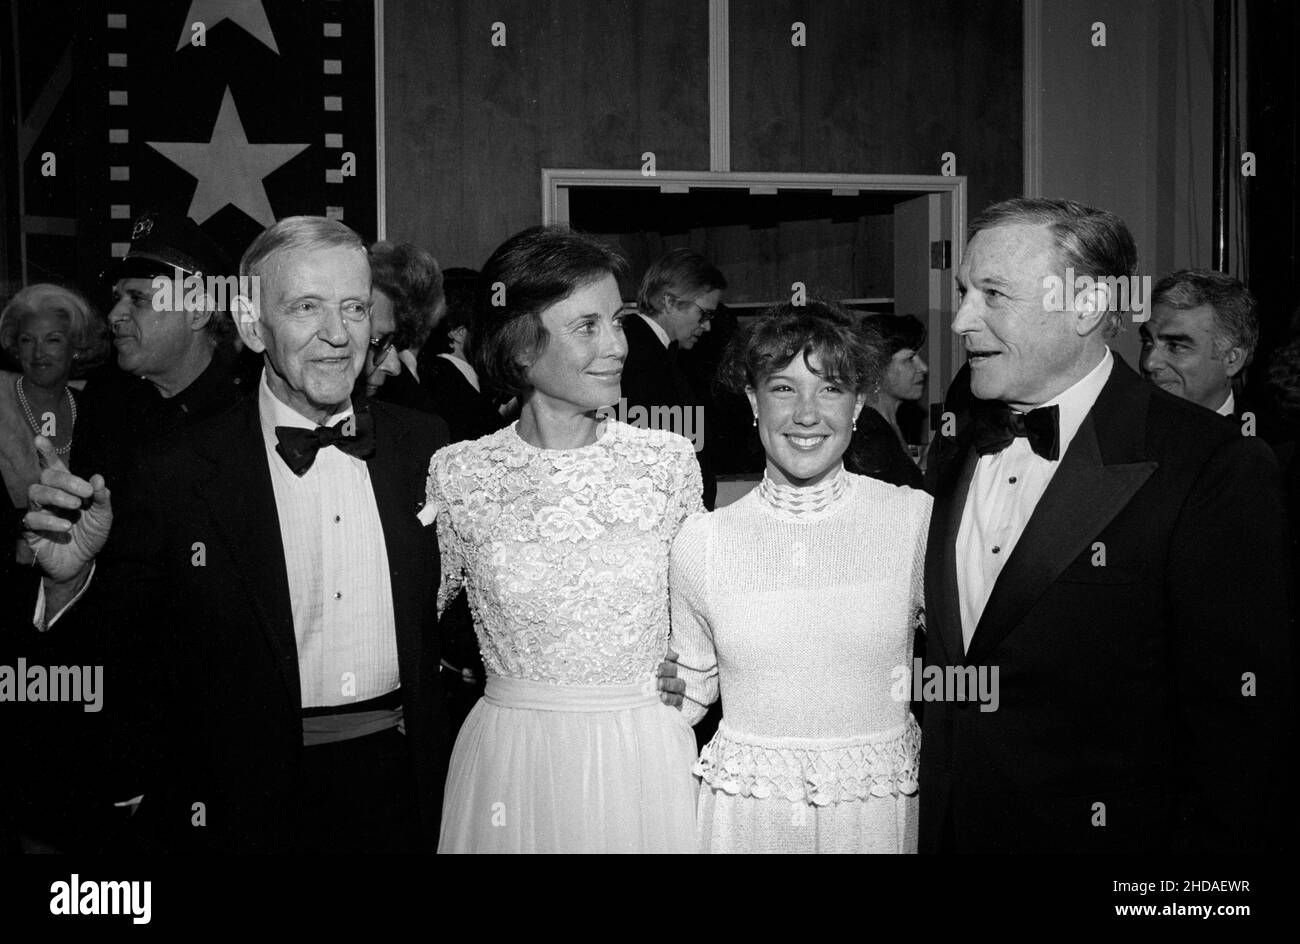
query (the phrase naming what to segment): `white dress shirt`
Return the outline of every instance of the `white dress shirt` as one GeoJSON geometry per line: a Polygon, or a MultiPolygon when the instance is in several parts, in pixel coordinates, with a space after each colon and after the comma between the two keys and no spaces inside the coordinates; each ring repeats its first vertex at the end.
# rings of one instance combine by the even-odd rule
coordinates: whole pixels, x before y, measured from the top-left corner
{"type": "Polygon", "coordinates": [[[1235,394],[1230,390],[1227,397],[1224,402],[1216,411],[1220,416],[1231,417],[1235,410],[1235,394]]]}
{"type": "MultiPolygon", "coordinates": [[[[259,391],[259,414],[271,474],[285,556],[298,657],[302,707],[335,706],[375,698],[393,691],[400,685],[389,565],[381,522],[366,462],[333,447],[321,448],[311,469],[296,477],[276,451],[275,426],[290,426],[314,429],[318,425],[278,400],[268,387],[264,371],[259,391]]],[[[352,413],[351,405],[323,425],[333,425],[352,413]]]]}
{"type": "MultiPolygon", "coordinates": [[[[1001,452],[979,457],[969,489],[956,542],[957,577],[964,649],[968,647],[998,577],[1061,461],[1046,460],[1033,452],[1026,437],[1018,437],[1001,452]]],[[[1042,406],[1059,406],[1059,455],[1062,459],[1111,374],[1114,360],[1108,348],[1100,363],[1078,382],[1042,406]]]]}
{"type": "Polygon", "coordinates": [[[670,346],[671,340],[665,330],[654,318],[648,317],[638,311],[636,315],[644,320],[649,325],[666,350],[670,346]]]}
{"type": "Polygon", "coordinates": [[[465,360],[450,353],[440,353],[438,356],[446,359],[454,365],[472,386],[476,392],[482,392],[475,368],[465,360]]]}

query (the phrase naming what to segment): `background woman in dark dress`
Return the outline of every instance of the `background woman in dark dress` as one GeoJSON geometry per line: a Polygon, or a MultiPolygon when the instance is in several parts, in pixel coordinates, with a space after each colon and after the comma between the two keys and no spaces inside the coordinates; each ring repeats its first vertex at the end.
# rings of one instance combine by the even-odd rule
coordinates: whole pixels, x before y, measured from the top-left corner
{"type": "Polygon", "coordinates": [[[869,393],[844,461],[849,471],[894,484],[921,489],[923,475],[906,450],[905,440],[900,430],[897,415],[900,405],[906,401],[914,402],[923,398],[928,367],[920,354],[926,335],[925,325],[914,316],[878,314],[864,317],[857,328],[882,365],[879,385],[869,393]]]}

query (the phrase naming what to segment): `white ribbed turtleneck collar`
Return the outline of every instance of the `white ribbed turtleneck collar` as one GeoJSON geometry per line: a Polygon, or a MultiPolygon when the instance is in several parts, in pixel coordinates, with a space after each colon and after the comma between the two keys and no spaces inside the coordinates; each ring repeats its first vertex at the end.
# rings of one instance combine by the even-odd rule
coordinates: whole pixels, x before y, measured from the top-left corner
{"type": "Polygon", "coordinates": [[[830,509],[848,491],[849,477],[841,464],[819,483],[809,486],[800,487],[775,482],[766,471],[756,491],[760,500],[773,509],[802,519],[830,509]]]}

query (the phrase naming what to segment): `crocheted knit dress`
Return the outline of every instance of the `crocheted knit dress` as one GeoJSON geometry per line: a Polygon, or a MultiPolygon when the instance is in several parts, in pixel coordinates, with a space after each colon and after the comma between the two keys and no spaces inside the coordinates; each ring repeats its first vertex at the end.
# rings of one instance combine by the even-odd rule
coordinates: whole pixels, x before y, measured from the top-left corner
{"type": "Polygon", "coordinates": [[[765,479],[741,500],[716,512],[690,518],[677,535],[671,557],[672,647],[680,653],[679,673],[687,681],[686,717],[696,723],[722,691],[724,718],[693,769],[700,783],[696,817],[702,852],[915,852],[920,732],[909,710],[913,632],[923,621],[923,563],[931,499],[923,492],[848,473],[841,468],[820,485],[797,489],[765,479]]]}

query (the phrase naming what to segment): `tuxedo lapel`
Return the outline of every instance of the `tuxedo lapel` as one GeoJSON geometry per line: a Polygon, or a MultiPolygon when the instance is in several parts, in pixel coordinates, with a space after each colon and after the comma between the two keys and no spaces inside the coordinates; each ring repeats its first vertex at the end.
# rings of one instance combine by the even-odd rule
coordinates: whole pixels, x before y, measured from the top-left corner
{"type": "Polygon", "coordinates": [[[1113,519],[1157,468],[1157,462],[1143,460],[1141,453],[1149,392],[1118,357],[1108,382],[1076,434],[992,590],[966,654],[970,663],[981,662],[1020,621],[1043,593],[1113,519]]]}
{"type": "Polygon", "coordinates": [[[285,556],[273,486],[258,415],[258,397],[249,397],[230,411],[231,426],[213,427],[213,434],[199,444],[199,451],[213,463],[212,473],[194,485],[196,497],[206,506],[209,519],[230,552],[236,572],[273,651],[293,703],[300,703],[301,695],[297,652],[285,556]]]}
{"type": "Polygon", "coordinates": [[[958,665],[962,663],[964,649],[961,625],[961,612],[957,578],[956,541],[968,492],[978,458],[966,436],[964,443],[952,446],[953,452],[940,469],[928,538],[926,586],[931,589],[926,601],[928,632],[934,632],[945,650],[945,664],[958,665]]]}
{"type": "Polygon", "coordinates": [[[418,574],[413,570],[429,563],[420,553],[418,541],[421,526],[415,517],[424,497],[419,488],[423,467],[431,457],[410,455],[404,446],[409,430],[400,416],[378,404],[371,404],[375,422],[375,452],[367,463],[383,533],[389,568],[400,675],[405,686],[416,684],[420,648],[420,588],[438,579],[438,574],[418,574]]]}

